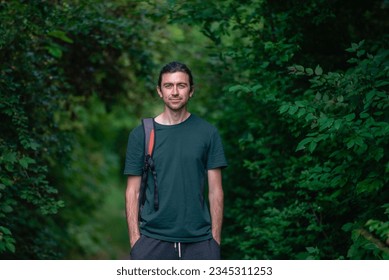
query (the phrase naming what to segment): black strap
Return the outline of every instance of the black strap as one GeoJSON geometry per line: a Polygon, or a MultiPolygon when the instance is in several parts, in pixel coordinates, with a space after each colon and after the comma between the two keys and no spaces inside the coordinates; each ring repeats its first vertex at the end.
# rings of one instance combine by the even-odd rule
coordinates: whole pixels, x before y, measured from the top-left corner
{"type": "Polygon", "coordinates": [[[144,166],[142,172],[141,185],[139,197],[139,221],[140,219],[142,210],[146,200],[146,192],[148,177],[149,169],[152,173],[154,182],[154,209],[158,211],[159,205],[158,193],[157,182],[157,176],[154,163],[152,156],[154,151],[155,135],[154,124],[154,120],[151,118],[147,118],[142,120],[145,136],[145,146],[144,144],[145,157],[144,166]]]}

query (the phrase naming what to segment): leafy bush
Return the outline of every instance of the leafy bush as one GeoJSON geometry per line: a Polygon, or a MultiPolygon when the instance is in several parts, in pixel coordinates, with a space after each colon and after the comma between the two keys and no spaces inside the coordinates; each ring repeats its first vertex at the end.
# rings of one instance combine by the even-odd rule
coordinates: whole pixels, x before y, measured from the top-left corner
{"type": "MultiPolygon", "coordinates": [[[[350,235],[347,255],[343,255],[339,251],[339,257],[362,259],[389,258],[387,244],[389,235],[388,218],[388,191],[384,188],[388,183],[388,162],[387,153],[389,130],[387,110],[389,105],[388,100],[388,50],[381,50],[376,54],[370,54],[363,47],[363,42],[353,45],[347,50],[356,56],[348,61],[356,65],[345,72],[330,72],[325,74],[318,66],[314,72],[312,69],[296,66],[290,68],[294,74],[311,77],[310,81],[311,85],[304,95],[305,99],[282,105],[279,112],[293,119],[292,132],[305,131],[295,151],[300,151],[306,165],[296,186],[296,192],[301,201],[310,205],[305,211],[311,213],[312,222],[307,228],[314,229],[325,236],[324,240],[314,244],[324,244],[326,239],[331,240],[335,235],[340,240],[347,240],[345,234],[350,235]],[[362,247],[366,250],[356,250],[362,247]]],[[[325,246],[317,246],[322,257],[326,257],[325,246]]]]}
{"type": "Polygon", "coordinates": [[[301,5],[301,1],[214,1],[210,4],[200,1],[186,3],[172,0],[175,20],[201,26],[204,34],[213,40],[223,64],[213,71],[223,71],[224,95],[219,94],[209,101],[223,104],[217,126],[221,129],[230,165],[224,174],[224,187],[226,192],[223,252],[225,259],[298,259],[387,258],[387,213],[388,191],[384,188],[387,184],[387,129],[388,125],[387,106],[387,30],[387,6],[381,1],[344,1],[338,2],[311,0],[301,5]],[[363,38],[366,43],[355,43],[345,52],[351,42],[360,42],[363,38]],[[365,24],[359,25],[361,15],[365,24]],[[351,51],[353,58],[347,63],[351,51]]]}
{"type": "MultiPolygon", "coordinates": [[[[103,180],[108,175],[103,171],[115,159],[99,158],[108,153],[95,148],[100,133],[104,130],[93,122],[98,116],[97,108],[86,108],[100,104],[103,115],[124,99],[133,101],[129,107],[136,113],[140,100],[134,97],[135,93],[128,90],[128,84],[137,83],[132,89],[147,84],[150,61],[143,45],[146,41],[139,35],[152,28],[151,22],[142,22],[135,3],[124,6],[119,2],[94,1],[91,6],[89,1],[7,1],[0,3],[1,28],[0,47],[1,68],[0,89],[0,114],[2,121],[0,125],[0,254],[1,258],[34,259],[66,258],[73,255],[82,257],[87,249],[74,232],[74,228],[82,228],[87,222],[94,210],[98,208],[107,190],[96,184],[96,180],[103,180]],[[134,80],[135,76],[143,77],[134,80]],[[87,114],[95,114],[90,118],[87,114]]],[[[94,235],[94,229],[82,233],[98,245],[100,241],[94,235]]]]}

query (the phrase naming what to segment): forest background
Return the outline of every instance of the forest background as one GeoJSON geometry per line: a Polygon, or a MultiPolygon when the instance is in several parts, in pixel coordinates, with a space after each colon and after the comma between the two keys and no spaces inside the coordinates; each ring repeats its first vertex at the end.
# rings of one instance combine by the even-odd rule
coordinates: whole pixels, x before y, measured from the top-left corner
{"type": "Polygon", "coordinates": [[[225,210],[222,251],[223,259],[389,259],[388,119],[389,23],[389,0],[314,0],[166,1],[84,0],[52,1],[0,1],[0,259],[126,259],[130,252],[124,209],[125,178],[122,174],[128,133],[145,117],[155,116],[163,107],[155,92],[158,71],[165,63],[175,60],[188,64],[194,72],[196,93],[188,109],[217,126],[222,136],[230,167],[224,170],[225,210]]]}

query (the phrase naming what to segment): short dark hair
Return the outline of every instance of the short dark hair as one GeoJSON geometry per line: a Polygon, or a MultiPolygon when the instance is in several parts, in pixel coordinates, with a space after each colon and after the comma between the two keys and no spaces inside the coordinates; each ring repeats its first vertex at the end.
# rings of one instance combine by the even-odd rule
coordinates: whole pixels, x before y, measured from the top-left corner
{"type": "Polygon", "coordinates": [[[190,69],[184,64],[179,62],[174,61],[165,65],[161,70],[159,76],[158,83],[158,87],[161,88],[162,79],[162,75],[166,73],[170,73],[181,72],[185,73],[189,76],[190,90],[194,89],[193,88],[193,77],[190,69]]]}

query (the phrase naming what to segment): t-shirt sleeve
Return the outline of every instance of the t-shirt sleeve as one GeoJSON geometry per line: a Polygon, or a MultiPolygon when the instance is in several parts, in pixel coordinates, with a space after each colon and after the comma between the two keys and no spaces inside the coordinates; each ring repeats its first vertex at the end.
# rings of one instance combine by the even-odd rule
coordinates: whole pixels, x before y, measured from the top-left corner
{"type": "Polygon", "coordinates": [[[130,175],[141,176],[142,172],[144,157],[144,137],[143,133],[142,126],[136,128],[129,134],[126,154],[124,171],[123,174],[126,175],[130,175]]]}
{"type": "Polygon", "coordinates": [[[208,170],[212,169],[221,168],[227,167],[227,162],[224,151],[221,138],[217,130],[215,129],[211,136],[211,140],[209,150],[207,164],[207,168],[208,170]]]}

